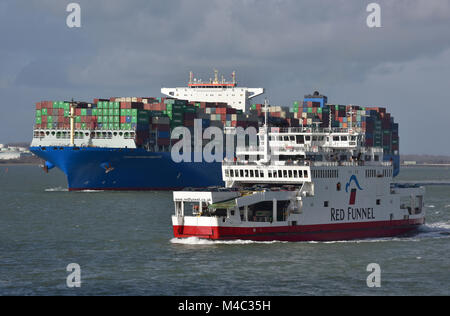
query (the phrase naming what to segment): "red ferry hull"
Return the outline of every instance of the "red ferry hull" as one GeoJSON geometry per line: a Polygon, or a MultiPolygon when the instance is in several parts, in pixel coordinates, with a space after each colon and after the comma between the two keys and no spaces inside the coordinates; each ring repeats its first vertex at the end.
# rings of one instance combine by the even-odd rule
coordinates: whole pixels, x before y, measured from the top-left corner
{"type": "Polygon", "coordinates": [[[173,226],[175,238],[180,238],[195,237],[214,240],[236,240],[234,239],[261,241],[330,241],[400,236],[412,232],[425,222],[424,218],[421,219],[369,222],[350,223],[340,224],[306,225],[270,227],[234,227],[212,226],[173,226]]]}

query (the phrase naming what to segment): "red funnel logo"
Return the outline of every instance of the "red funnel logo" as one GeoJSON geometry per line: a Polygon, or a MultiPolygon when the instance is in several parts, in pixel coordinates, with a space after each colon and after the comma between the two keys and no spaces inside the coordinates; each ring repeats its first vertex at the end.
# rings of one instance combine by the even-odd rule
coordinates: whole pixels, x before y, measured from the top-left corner
{"type": "Polygon", "coordinates": [[[356,188],[354,189],[352,189],[351,192],[350,196],[349,205],[353,205],[355,204],[356,196],[356,190],[357,192],[356,188]]]}

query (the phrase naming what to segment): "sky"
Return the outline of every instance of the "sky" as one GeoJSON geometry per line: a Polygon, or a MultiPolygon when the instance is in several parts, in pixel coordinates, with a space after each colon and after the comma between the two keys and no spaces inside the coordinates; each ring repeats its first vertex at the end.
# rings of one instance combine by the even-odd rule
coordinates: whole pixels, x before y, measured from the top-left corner
{"type": "Polygon", "coordinates": [[[329,103],[386,107],[400,125],[400,152],[404,154],[423,154],[450,155],[450,139],[448,129],[450,122],[450,0],[397,0],[375,1],[348,0],[310,1],[286,0],[175,0],[164,1],[140,0],[1,0],[0,6],[0,143],[31,142],[35,102],[43,100],[91,100],[98,97],[125,96],[161,96],[160,88],[186,86],[191,70],[197,78],[210,79],[215,68],[228,79],[235,70],[240,86],[266,88],[265,95],[272,105],[291,106],[294,100],[302,100],[304,95],[317,90],[328,96],[329,103]],[[69,28],[66,23],[67,16],[66,7],[71,2],[79,3],[81,10],[81,27],[69,28]],[[366,20],[371,13],[366,10],[371,1],[380,5],[381,27],[368,27],[366,20]]]}

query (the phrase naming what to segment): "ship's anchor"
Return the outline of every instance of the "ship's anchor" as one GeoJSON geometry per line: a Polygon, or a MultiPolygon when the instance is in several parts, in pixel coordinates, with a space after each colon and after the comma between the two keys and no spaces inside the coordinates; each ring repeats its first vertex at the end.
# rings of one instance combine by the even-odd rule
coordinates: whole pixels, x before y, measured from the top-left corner
{"type": "Polygon", "coordinates": [[[46,162],[42,165],[41,166],[43,170],[47,173],[50,172],[48,171],[55,167],[55,165],[48,161],[44,161],[46,162]]]}
{"type": "Polygon", "coordinates": [[[107,162],[109,163],[103,163],[100,165],[104,170],[105,168],[105,174],[106,174],[114,170],[114,167],[112,167],[111,163],[107,162]]]}

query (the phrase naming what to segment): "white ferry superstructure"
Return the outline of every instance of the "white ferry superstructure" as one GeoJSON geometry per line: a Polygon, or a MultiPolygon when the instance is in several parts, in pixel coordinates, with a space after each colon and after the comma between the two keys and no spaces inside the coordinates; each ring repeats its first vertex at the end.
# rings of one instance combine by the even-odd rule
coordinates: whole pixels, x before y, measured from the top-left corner
{"type": "Polygon", "coordinates": [[[244,239],[262,241],[276,240],[285,241],[323,241],[396,236],[412,232],[425,222],[424,203],[425,188],[417,186],[402,187],[393,183],[393,162],[384,162],[382,148],[364,146],[364,136],[357,131],[328,129],[292,128],[270,128],[266,126],[258,132],[259,148],[237,148],[237,159],[223,162],[222,175],[227,187],[206,192],[196,191],[182,191],[174,192],[175,213],[172,217],[174,236],[178,238],[193,237],[224,240],[235,239],[244,239]]]}

